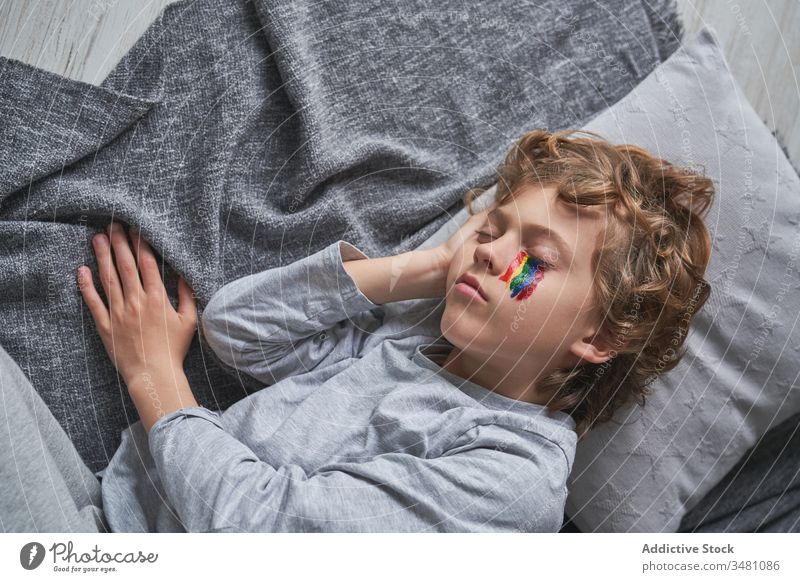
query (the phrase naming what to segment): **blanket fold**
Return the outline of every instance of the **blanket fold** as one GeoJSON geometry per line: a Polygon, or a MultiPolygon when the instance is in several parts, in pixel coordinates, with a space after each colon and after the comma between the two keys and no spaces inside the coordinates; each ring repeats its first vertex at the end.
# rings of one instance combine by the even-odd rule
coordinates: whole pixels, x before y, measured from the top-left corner
{"type": "Polygon", "coordinates": [[[89,84],[71,80],[13,59],[0,57],[0,76],[4,83],[13,86],[14,91],[0,91],[0,109],[4,116],[13,116],[13,123],[0,124],[0,189],[0,205],[6,197],[41,178],[54,173],[105,146],[144,116],[157,102],[89,84]],[[30,152],[31,156],[20,156],[19,152],[30,152]],[[53,131],[53,127],[70,131],[53,131]]]}

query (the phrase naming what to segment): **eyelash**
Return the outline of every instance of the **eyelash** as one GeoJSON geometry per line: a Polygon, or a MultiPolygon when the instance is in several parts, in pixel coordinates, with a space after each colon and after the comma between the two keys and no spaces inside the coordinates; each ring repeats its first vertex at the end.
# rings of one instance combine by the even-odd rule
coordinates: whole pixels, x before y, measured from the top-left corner
{"type": "MultiPolygon", "coordinates": [[[[529,250],[525,249],[526,253],[536,262],[542,265],[546,269],[551,269],[555,267],[546,261],[537,256],[529,250]]],[[[477,234],[489,237],[493,236],[482,231],[477,231],[477,234]]]]}

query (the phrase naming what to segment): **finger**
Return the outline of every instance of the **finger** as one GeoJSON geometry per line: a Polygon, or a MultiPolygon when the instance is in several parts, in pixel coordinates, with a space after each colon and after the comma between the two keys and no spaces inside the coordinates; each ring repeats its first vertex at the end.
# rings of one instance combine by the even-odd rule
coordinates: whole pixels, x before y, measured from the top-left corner
{"type": "Polygon", "coordinates": [[[109,233],[114,253],[115,262],[123,287],[125,297],[130,298],[136,297],[143,289],[139,276],[138,269],[129,244],[127,235],[124,230],[121,224],[112,222],[109,226],[109,233]]]}
{"type": "Polygon", "coordinates": [[[110,317],[107,309],[96,289],[92,277],[91,270],[85,266],[81,266],[78,270],[78,280],[80,289],[86,303],[96,323],[97,329],[109,329],[110,325],[110,317]]]}
{"type": "Polygon", "coordinates": [[[178,284],[179,304],[178,312],[183,316],[194,321],[196,318],[197,311],[196,306],[196,299],[191,288],[182,276],[179,276],[178,284]]]}
{"type": "Polygon", "coordinates": [[[138,229],[131,227],[131,236],[144,288],[146,292],[150,293],[163,292],[166,296],[166,291],[160,273],[155,255],[152,249],[145,239],[141,237],[138,229]]]}
{"type": "Polygon", "coordinates": [[[109,303],[109,310],[123,304],[123,298],[121,286],[116,269],[111,256],[111,249],[108,237],[104,233],[100,233],[93,236],[93,242],[97,259],[98,267],[98,273],[107,298],[109,303]]]}

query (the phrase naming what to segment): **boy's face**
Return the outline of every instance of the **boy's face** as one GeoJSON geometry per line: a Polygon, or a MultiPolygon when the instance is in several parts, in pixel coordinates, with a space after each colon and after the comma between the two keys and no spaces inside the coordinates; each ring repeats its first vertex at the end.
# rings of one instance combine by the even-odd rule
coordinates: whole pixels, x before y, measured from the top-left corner
{"type": "Polygon", "coordinates": [[[555,187],[530,186],[498,208],[496,203],[480,214],[486,219],[472,232],[468,232],[460,249],[455,252],[447,275],[447,295],[441,325],[443,335],[469,357],[485,363],[482,376],[500,375],[501,381],[512,383],[514,379],[530,382],[557,367],[571,367],[580,362],[602,363],[609,358],[608,347],[590,339],[602,321],[594,305],[592,259],[598,235],[605,228],[603,207],[576,207],[557,200],[555,187]],[[486,300],[470,294],[470,289],[456,282],[466,273],[475,277],[486,300]]]}

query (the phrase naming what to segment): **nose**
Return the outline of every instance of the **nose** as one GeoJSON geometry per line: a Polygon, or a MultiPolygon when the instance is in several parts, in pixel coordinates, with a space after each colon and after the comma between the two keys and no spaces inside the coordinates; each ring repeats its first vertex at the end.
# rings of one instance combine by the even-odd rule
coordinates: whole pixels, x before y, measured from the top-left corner
{"type": "Polygon", "coordinates": [[[474,260],[477,264],[485,266],[488,274],[500,276],[516,254],[519,245],[515,245],[509,236],[504,235],[489,242],[484,243],[480,243],[475,247],[474,256],[474,260]]]}

